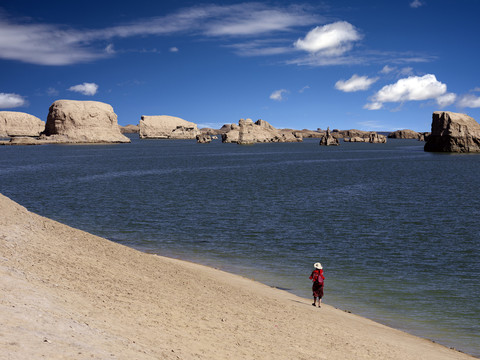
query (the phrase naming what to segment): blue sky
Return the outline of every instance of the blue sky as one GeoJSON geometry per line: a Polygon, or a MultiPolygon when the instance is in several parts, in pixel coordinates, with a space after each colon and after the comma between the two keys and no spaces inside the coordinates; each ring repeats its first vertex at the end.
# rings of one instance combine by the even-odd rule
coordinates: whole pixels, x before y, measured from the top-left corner
{"type": "Polygon", "coordinates": [[[241,118],[264,119],[277,128],[329,128],[386,131],[409,128],[418,131],[430,131],[432,111],[443,110],[466,113],[480,121],[480,72],[479,68],[480,0],[366,0],[248,2],[148,1],[32,1],[16,0],[0,2],[0,110],[28,112],[46,121],[49,106],[57,99],[102,101],[112,105],[121,125],[138,124],[141,115],[172,115],[209,127],[218,128],[227,123],[235,123],[241,118]]]}

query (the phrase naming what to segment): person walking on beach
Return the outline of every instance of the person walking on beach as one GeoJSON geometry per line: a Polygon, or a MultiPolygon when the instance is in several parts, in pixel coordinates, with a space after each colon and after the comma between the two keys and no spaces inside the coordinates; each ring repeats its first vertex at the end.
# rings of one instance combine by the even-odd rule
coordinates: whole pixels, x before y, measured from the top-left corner
{"type": "Polygon", "coordinates": [[[323,269],[322,264],[318,262],[314,264],[315,271],[314,269],[309,278],[313,282],[312,289],[314,301],[312,305],[316,307],[317,299],[318,297],[318,306],[320,309],[323,295],[324,295],[324,280],[325,278],[323,273],[323,269]]]}

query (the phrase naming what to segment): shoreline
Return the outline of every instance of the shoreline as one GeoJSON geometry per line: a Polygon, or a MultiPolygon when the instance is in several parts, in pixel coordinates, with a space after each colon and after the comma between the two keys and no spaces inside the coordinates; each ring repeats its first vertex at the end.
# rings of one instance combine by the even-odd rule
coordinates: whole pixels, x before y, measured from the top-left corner
{"type": "MultiPolygon", "coordinates": [[[[461,353],[467,354],[476,358],[480,357],[464,350],[464,348],[454,342],[449,343],[442,342],[442,339],[436,339],[434,334],[430,337],[422,335],[425,329],[417,326],[409,327],[406,321],[401,317],[384,316],[378,315],[377,309],[363,305],[360,309],[342,303],[342,298],[337,296],[333,302],[323,300],[323,304],[327,305],[337,310],[356,315],[374,322],[432,342],[461,353]]],[[[127,245],[139,251],[149,254],[156,255],[208,267],[253,281],[258,282],[266,286],[283,291],[300,298],[307,302],[311,302],[310,297],[303,295],[301,290],[290,287],[286,288],[276,285],[276,278],[271,278],[265,277],[259,280],[258,274],[252,274],[259,269],[249,267],[250,274],[246,274],[240,270],[245,267],[239,266],[229,267],[224,264],[220,265],[215,263],[211,258],[205,257],[194,257],[181,253],[170,252],[168,255],[161,255],[161,250],[156,250],[152,249],[144,250],[140,247],[136,247],[133,245],[127,245]]],[[[327,299],[332,295],[326,294],[327,299]]],[[[309,292],[311,292],[309,283],[309,292]]]]}
{"type": "Polygon", "coordinates": [[[0,264],[2,295],[0,316],[3,326],[1,351],[10,359],[38,358],[44,356],[48,358],[179,359],[271,359],[311,359],[474,359],[474,357],[433,342],[327,305],[320,309],[311,307],[311,301],[241,276],[187,261],[145,253],[70,227],[32,213],[0,194],[0,264]]]}

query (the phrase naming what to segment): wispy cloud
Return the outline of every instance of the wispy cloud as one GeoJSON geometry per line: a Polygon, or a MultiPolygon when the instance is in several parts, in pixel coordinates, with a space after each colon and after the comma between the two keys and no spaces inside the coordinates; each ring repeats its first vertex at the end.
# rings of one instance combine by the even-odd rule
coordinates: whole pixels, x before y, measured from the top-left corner
{"type": "Polygon", "coordinates": [[[366,90],[374,83],[378,80],[378,77],[373,78],[369,78],[366,76],[359,76],[355,73],[350,79],[346,80],[340,80],[336,82],[335,87],[338,90],[345,92],[354,92],[359,91],[366,90]]]}
{"type": "Polygon", "coordinates": [[[243,3],[227,6],[212,6],[208,8],[211,12],[220,15],[205,25],[204,33],[213,36],[247,36],[270,33],[280,31],[288,31],[295,27],[312,24],[319,20],[318,16],[300,6],[290,6],[285,8],[271,7],[261,3],[243,3]]]}
{"type": "Polygon", "coordinates": [[[172,47],[168,50],[171,52],[175,53],[179,52],[179,49],[176,47],[172,47]]]}
{"type": "Polygon", "coordinates": [[[365,131],[377,131],[381,130],[386,131],[391,131],[392,129],[387,126],[376,121],[362,121],[364,122],[360,122],[356,123],[360,126],[360,128],[367,130],[365,131]]]}
{"type": "Polygon", "coordinates": [[[288,93],[288,90],[284,89],[274,91],[270,96],[270,100],[271,99],[275,101],[281,101],[285,99],[283,95],[288,93]]]}
{"type": "Polygon", "coordinates": [[[468,95],[463,95],[459,100],[457,105],[461,108],[479,108],[480,106],[480,97],[478,97],[472,94],[466,94],[468,95]]]}
{"type": "Polygon", "coordinates": [[[309,87],[311,86],[307,85],[305,86],[298,91],[300,93],[302,93],[307,90],[311,88],[309,87]]]}
{"type": "Polygon", "coordinates": [[[108,56],[106,52],[87,45],[82,40],[83,36],[81,32],[67,28],[49,24],[14,23],[4,17],[0,13],[0,58],[10,60],[14,60],[43,65],[63,65],[94,60],[108,56]]]}
{"type": "Polygon", "coordinates": [[[143,36],[164,36],[181,33],[211,37],[240,37],[265,35],[281,31],[285,32],[300,26],[307,26],[316,22],[320,21],[320,17],[307,9],[299,6],[275,7],[260,3],[242,3],[231,5],[216,5],[196,6],[163,16],[141,19],[115,26],[92,30],[86,29],[77,29],[69,27],[50,24],[37,24],[21,20],[13,21],[0,14],[0,58],[42,65],[66,65],[92,61],[112,56],[116,53],[114,46],[111,41],[116,38],[123,38],[143,36]],[[105,41],[111,42],[105,47],[105,41]]]}
{"type": "Polygon", "coordinates": [[[456,101],[457,97],[457,95],[453,93],[447,93],[445,94],[440,96],[436,98],[437,104],[442,108],[443,108],[452,104],[456,101]]]}
{"type": "Polygon", "coordinates": [[[415,8],[416,8],[420,7],[424,5],[424,2],[423,2],[419,0],[415,0],[411,2],[410,3],[410,7],[415,8]]]}
{"type": "Polygon", "coordinates": [[[254,40],[227,45],[226,47],[233,49],[235,53],[239,56],[267,56],[285,54],[295,52],[295,50],[287,40],[281,39],[252,39],[254,40]]]}
{"type": "Polygon", "coordinates": [[[384,74],[388,74],[396,70],[396,67],[392,67],[388,65],[385,65],[380,72],[380,73],[384,74]]]}
{"type": "Polygon", "coordinates": [[[85,81],[85,83],[73,86],[68,89],[68,90],[76,92],[78,92],[84,95],[91,96],[95,95],[98,89],[98,85],[94,83],[86,83],[85,81]]]}
{"type": "Polygon", "coordinates": [[[57,96],[59,94],[58,90],[52,87],[50,87],[46,90],[46,94],[50,96],[57,96]]]}
{"type": "Polygon", "coordinates": [[[26,100],[21,96],[17,94],[11,93],[0,93],[0,108],[11,108],[20,107],[26,105],[26,100]]]}
{"type": "Polygon", "coordinates": [[[418,101],[430,99],[439,99],[445,101],[447,98],[442,98],[447,92],[447,86],[436,79],[435,75],[431,74],[428,74],[421,77],[416,76],[412,76],[398,80],[396,83],[385,86],[372,97],[371,102],[365,105],[364,108],[371,110],[377,110],[382,108],[384,103],[389,102],[393,102],[418,101]]]}

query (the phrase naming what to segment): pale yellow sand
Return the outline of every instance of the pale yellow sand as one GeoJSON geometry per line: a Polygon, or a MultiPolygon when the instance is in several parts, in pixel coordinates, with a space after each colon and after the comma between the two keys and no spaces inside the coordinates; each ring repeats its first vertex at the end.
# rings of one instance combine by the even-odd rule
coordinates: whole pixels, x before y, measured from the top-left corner
{"type": "Polygon", "coordinates": [[[142,253],[36,215],[0,194],[0,359],[263,359],[473,359],[468,356],[431,342],[325,305],[320,309],[312,307],[310,301],[241,277],[192,263],[142,253]]]}

